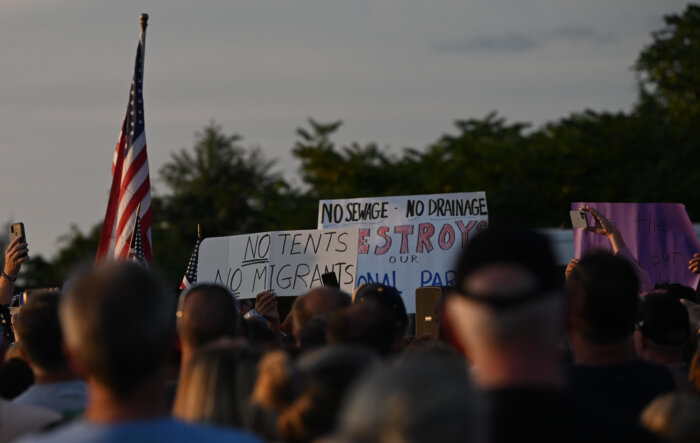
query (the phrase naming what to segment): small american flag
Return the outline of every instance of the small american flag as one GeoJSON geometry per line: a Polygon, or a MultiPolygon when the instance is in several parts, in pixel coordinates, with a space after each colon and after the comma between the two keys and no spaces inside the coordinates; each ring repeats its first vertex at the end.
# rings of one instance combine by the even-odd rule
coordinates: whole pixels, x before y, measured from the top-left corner
{"type": "Polygon", "coordinates": [[[128,260],[136,262],[142,265],[147,267],[147,262],[144,255],[143,243],[142,234],[142,228],[139,214],[139,210],[137,209],[136,217],[134,225],[134,229],[132,233],[128,255],[128,260]]]}
{"type": "Polygon", "coordinates": [[[181,283],[180,289],[185,289],[197,283],[197,270],[199,249],[201,241],[201,238],[198,238],[193,252],[189,260],[187,268],[185,274],[181,283]]]}
{"type": "Polygon", "coordinates": [[[141,206],[143,216],[137,216],[144,235],[141,239],[142,255],[148,263],[152,261],[151,238],[151,227],[153,215],[151,205],[151,195],[145,133],[143,97],[142,91],[145,44],[145,37],[148,15],[141,14],[141,33],[137,50],[133,78],[131,84],[129,102],[114,156],[112,168],[113,178],[106,212],[97,253],[96,261],[100,262],[109,259],[126,259],[131,249],[129,226],[137,207],[141,206]]]}

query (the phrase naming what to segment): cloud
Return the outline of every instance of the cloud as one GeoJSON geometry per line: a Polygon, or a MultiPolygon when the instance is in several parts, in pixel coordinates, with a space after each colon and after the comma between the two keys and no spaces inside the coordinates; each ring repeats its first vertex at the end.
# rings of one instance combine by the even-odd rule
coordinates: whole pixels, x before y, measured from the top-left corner
{"type": "Polygon", "coordinates": [[[560,40],[572,42],[588,42],[596,44],[601,44],[611,42],[613,38],[612,34],[609,32],[596,32],[592,27],[577,25],[572,25],[570,26],[565,26],[553,29],[542,34],[542,40],[547,41],[553,41],[560,40]]]}
{"type": "Polygon", "coordinates": [[[518,53],[540,49],[549,44],[558,42],[604,44],[613,41],[613,35],[609,32],[598,32],[592,27],[580,25],[571,25],[554,28],[543,32],[524,33],[520,32],[508,32],[497,35],[478,34],[464,38],[444,41],[433,46],[440,52],[465,53],[518,53]]]}
{"type": "Polygon", "coordinates": [[[446,52],[463,52],[467,53],[476,52],[489,52],[512,53],[522,52],[537,49],[538,44],[533,38],[521,33],[510,32],[502,35],[477,35],[463,39],[443,42],[435,46],[439,51],[446,52]]]}

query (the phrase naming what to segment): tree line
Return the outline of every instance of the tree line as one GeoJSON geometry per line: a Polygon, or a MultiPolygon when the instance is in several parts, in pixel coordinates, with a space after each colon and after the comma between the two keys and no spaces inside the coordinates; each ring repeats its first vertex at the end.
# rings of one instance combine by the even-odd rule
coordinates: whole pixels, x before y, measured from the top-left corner
{"type": "MultiPolygon", "coordinates": [[[[295,187],[275,169],[275,161],[267,158],[261,149],[243,146],[241,137],[212,122],[196,133],[195,146],[174,153],[157,174],[167,190],[153,196],[154,222],[152,229],[155,265],[174,286],[179,284],[196,239],[196,223],[201,224],[205,237],[271,230],[316,228],[318,199],[454,192],[483,190],[487,191],[490,218],[539,227],[569,226],[568,209],[571,201],[681,202],[686,204],[692,221],[700,220],[700,27],[700,6],[688,5],[682,13],[665,16],[665,26],[652,33],[650,43],[640,52],[632,69],[639,89],[636,101],[629,112],[581,111],[534,128],[527,122],[511,122],[495,111],[481,118],[457,120],[452,133],[442,135],[424,149],[408,148],[392,153],[375,143],[339,145],[332,140],[342,121],[322,122],[312,119],[297,130],[292,152],[300,164],[301,185],[295,187]]],[[[58,240],[61,246],[51,259],[35,255],[23,273],[27,286],[59,285],[77,263],[94,260],[102,222],[85,233],[74,226],[58,240]]]]}

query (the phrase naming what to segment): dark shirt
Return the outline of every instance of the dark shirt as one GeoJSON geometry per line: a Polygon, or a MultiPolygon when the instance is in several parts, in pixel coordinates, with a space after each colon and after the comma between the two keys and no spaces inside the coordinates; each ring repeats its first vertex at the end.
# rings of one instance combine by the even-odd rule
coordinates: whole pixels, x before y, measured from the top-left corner
{"type": "Polygon", "coordinates": [[[589,403],[606,411],[614,417],[623,417],[627,419],[636,421],[643,410],[653,399],[660,395],[676,390],[675,383],[668,369],[661,365],[638,359],[634,359],[627,362],[607,365],[573,365],[568,368],[569,384],[572,390],[581,398],[589,403]]]}
{"type": "Polygon", "coordinates": [[[514,387],[487,391],[489,425],[487,441],[491,443],[555,442],[559,443],[596,442],[658,442],[656,438],[635,423],[620,419],[616,420],[590,407],[570,392],[549,388],[527,387],[514,387]]]}

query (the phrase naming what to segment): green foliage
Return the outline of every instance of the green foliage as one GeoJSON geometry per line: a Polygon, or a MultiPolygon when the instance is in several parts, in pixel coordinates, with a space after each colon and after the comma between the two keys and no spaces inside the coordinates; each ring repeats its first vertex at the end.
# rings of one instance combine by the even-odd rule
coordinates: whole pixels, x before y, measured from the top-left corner
{"type": "Polygon", "coordinates": [[[667,110],[672,118],[687,122],[697,122],[700,115],[700,6],[689,4],[682,15],[672,14],[665,17],[665,27],[652,34],[653,41],[640,54],[635,65],[642,91],[647,97],[657,101],[667,110]]]}
{"type": "MultiPolygon", "coordinates": [[[[354,143],[349,146],[338,148],[330,138],[341,126],[340,121],[323,124],[309,118],[309,130],[302,128],[296,129],[299,138],[293,149],[293,153],[301,162],[301,178],[309,188],[308,194],[314,199],[344,198],[375,195],[387,195],[402,191],[400,171],[395,167],[398,159],[384,152],[374,143],[364,146],[354,143]]],[[[317,211],[317,200],[313,211],[317,211]]]]}
{"type": "Polygon", "coordinates": [[[87,233],[83,233],[76,225],[71,225],[68,233],[59,237],[58,242],[60,246],[55,256],[49,262],[43,256],[33,256],[23,267],[23,276],[27,287],[59,287],[78,270],[79,266],[88,266],[94,262],[102,225],[101,223],[92,227],[87,233]]]}
{"type": "Polygon", "coordinates": [[[172,155],[170,161],[163,166],[160,172],[161,180],[167,185],[169,192],[155,200],[153,236],[155,261],[168,278],[178,281],[184,273],[188,258],[196,240],[197,224],[201,225],[203,235],[209,237],[270,230],[298,228],[302,219],[296,213],[296,203],[301,200],[300,192],[291,189],[282,176],[272,170],[276,162],[266,160],[260,148],[245,148],[240,145],[241,137],[235,134],[225,134],[220,126],[212,122],[195,136],[195,143],[192,151],[183,149],[172,155]]]}

